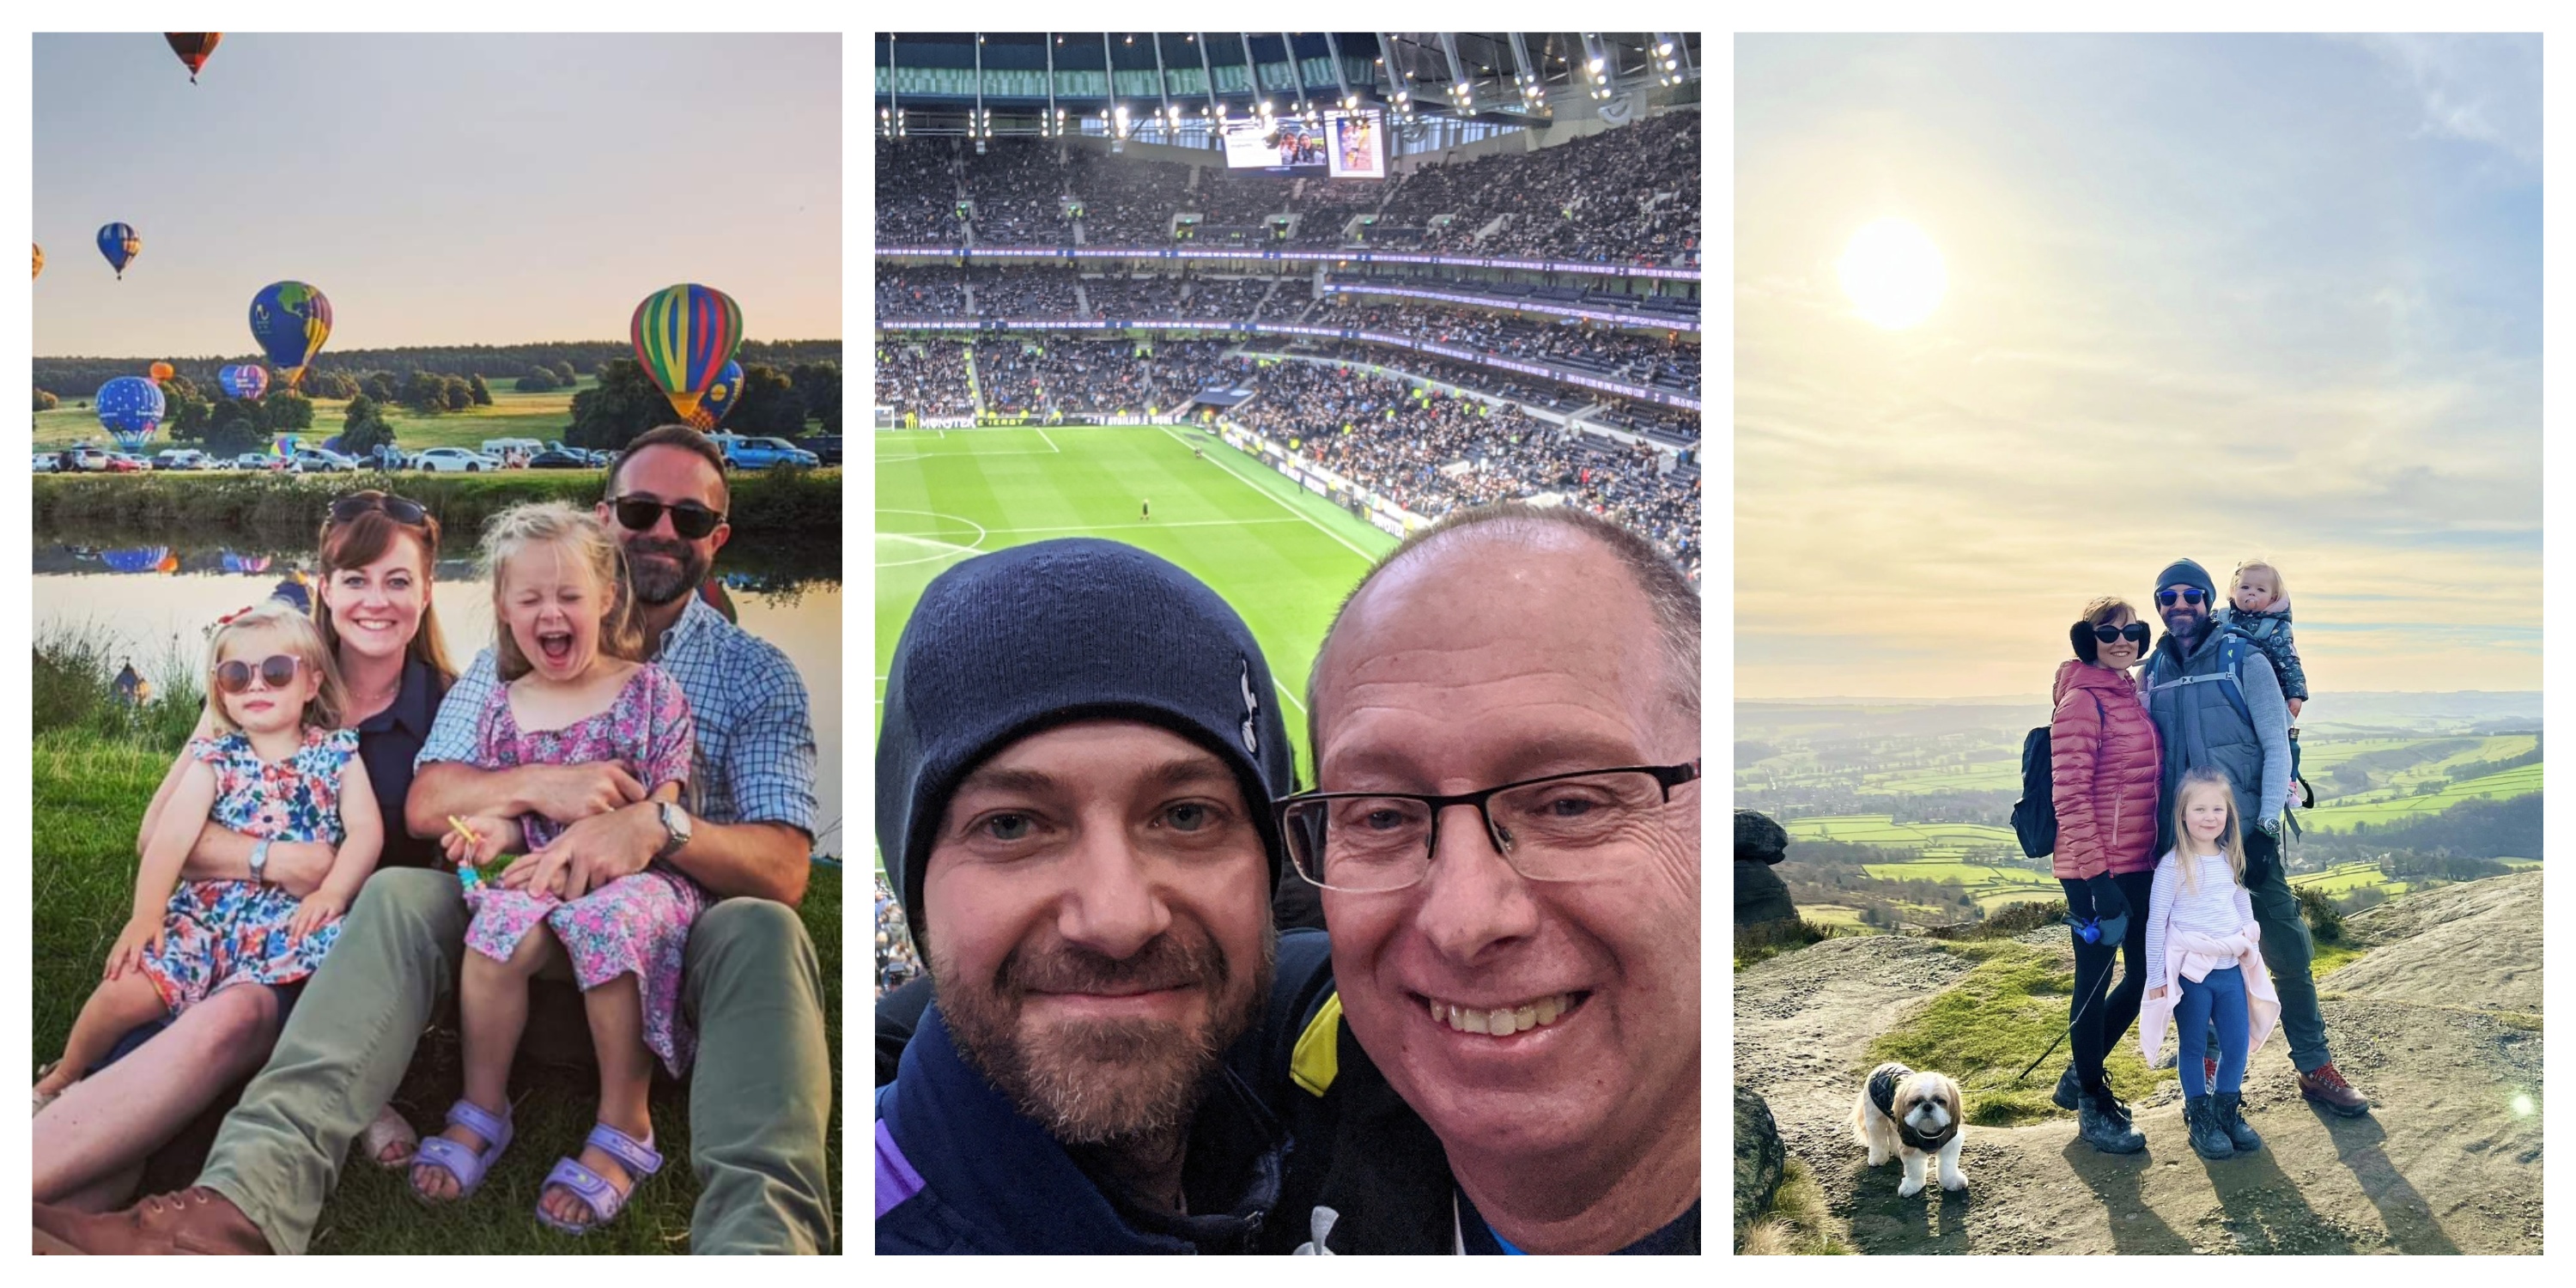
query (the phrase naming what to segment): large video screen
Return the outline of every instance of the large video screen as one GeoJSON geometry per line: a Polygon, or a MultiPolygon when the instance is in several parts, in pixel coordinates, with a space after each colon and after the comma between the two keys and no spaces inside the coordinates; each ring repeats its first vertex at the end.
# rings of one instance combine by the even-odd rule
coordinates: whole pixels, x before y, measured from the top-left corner
{"type": "Polygon", "coordinates": [[[1327,150],[1323,132],[1294,121],[1281,121],[1268,130],[1256,121],[1228,122],[1223,135],[1228,167],[1235,169],[1261,169],[1285,173],[1327,170],[1327,150]]]}
{"type": "Polygon", "coordinates": [[[1372,112],[1333,113],[1326,118],[1329,177],[1386,178],[1384,129],[1377,113],[1372,112]]]}

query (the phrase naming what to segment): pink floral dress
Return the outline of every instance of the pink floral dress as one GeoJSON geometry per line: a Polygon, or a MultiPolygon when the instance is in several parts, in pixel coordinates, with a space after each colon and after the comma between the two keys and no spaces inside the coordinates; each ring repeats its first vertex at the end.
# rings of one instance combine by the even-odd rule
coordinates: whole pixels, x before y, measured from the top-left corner
{"type": "MultiPolygon", "coordinates": [[[[273,884],[243,880],[182,881],[166,906],[161,946],[145,955],[142,969],[174,1016],[233,983],[284,985],[304,979],[314,972],[341,930],[337,920],[297,940],[286,932],[301,900],[273,884]]],[[[213,822],[254,839],[338,844],[346,835],[340,812],[340,776],[359,745],[355,731],[308,728],[296,753],[278,762],[263,761],[242,733],[190,741],[184,754],[206,762],[216,775],[217,798],[208,815],[213,822]]]]}
{"type": "MultiPolygon", "coordinates": [[[[695,1036],[681,1016],[680,987],[688,930],[707,902],[704,891],[677,870],[659,863],[595,889],[575,900],[483,883],[467,896],[474,912],[466,937],[470,949],[506,962],[540,923],[550,927],[569,956],[577,982],[585,992],[631,972],[639,979],[646,1043],[676,1077],[685,1073],[694,1056],[695,1036]]],[[[510,710],[507,685],[495,687],[478,721],[477,765],[486,769],[622,761],[648,789],[690,779],[694,740],[691,716],[680,686],[656,666],[640,666],[607,708],[560,730],[522,731],[510,710]]],[[[533,813],[520,819],[530,851],[556,839],[564,828],[533,813]]]]}

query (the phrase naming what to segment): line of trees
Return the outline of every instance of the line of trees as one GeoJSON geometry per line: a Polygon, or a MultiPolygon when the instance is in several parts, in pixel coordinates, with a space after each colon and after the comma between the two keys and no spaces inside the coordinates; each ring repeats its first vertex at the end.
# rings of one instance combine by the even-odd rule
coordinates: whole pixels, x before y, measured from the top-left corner
{"type": "MultiPolygon", "coordinates": [[[[633,358],[631,342],[624,339],[493,346],[426,346],[328,351],[321,355],[302,381],[305,393],[318,398],[348,398],[358,393],[353,382],[374,371],[423,372],[469,379],[479,374],[492,378],[513,378],[539,365],[569,364],[575,372],[594,372],[603,362],[633,358]]],[[[66,399],[90,398],[98,387],[118,376],[143,374],[153,358],[39,357],[32,361],[33,384],[66,399]]],[[[807,363],[841,361],[843,345],[839,340],[745,341],[735,357],[747,368],[756,363],[786,371],[807,363]]],[[[166,357],[180,374],[209,387],[222,366],[262,362],[259,354],[166,357]]]]}

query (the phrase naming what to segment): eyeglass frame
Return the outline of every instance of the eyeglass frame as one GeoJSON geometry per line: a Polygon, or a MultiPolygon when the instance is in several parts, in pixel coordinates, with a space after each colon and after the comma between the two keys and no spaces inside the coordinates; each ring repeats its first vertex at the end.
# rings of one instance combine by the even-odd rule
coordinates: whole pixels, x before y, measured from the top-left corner
{"type": "Polygon", "coordinates": [[[1474,807],[1497,854],[1527,881],[1563,881],[1584,878],[1540,878],[1522,871],[1512,857],[1512,848],[1490,816],[1488,801],[1499,793],[1543,783],[1621,773],[1645,773],[1657,781],[1663,803],[1668,805],[1672,789],[1703,777],[1700,758],[1665,766],[1629,765],[1572,771],[1511,782],[1470,793],[1444,796],[1391,791],[1303,792],[1279,798],[1272,803],[1281,845],[1298,876],[1315,887],[1354,894],[1388,894],[1412,888],[1427,877],[1436,854],[1441,815],[1449,808],[1462,805],[1474,807]],[[1303,871],[1289,838],[1289,810],[1308,803],[1354,799],[1395,799],[1423,802],[1429,812],[1423,872],[1407,884],[1361,891],[1329,885],[1303,871]]]}

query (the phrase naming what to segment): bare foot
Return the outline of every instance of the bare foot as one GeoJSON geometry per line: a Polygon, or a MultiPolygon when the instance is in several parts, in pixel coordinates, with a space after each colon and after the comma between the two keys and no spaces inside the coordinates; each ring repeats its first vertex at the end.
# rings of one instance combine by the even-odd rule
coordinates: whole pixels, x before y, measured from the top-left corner
{"type": "MultiPolygon", "coordinates": [[[[568,1188],[558,1184],[548,1186],[540,1199],[540,1208],[558,1221],[585,1228],[598,1222],[598,1217],[586,1202],[568,1188]]],[[[577,1161],[597,1174],[614,1188],[622,1198],[632,1192],[633,1179],[615,1157],[594,1146],[586,1145],[577,1157],[577,1161]]],[[[649,1131],[638,1140],[648,1148],[652,1147],[649,1131]]]]}

